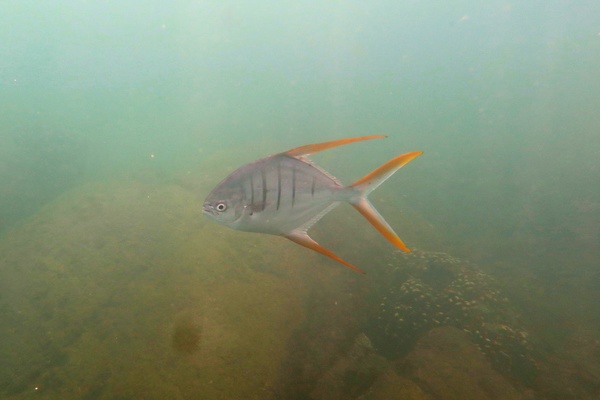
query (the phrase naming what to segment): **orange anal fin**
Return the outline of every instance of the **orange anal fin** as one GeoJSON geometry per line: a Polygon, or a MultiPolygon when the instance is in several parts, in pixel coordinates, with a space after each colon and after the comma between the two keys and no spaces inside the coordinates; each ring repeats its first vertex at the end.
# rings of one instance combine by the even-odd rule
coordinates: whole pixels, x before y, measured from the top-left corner
{"type": "Polygon", "coordinates": [[[403,242],[378,212],[366,198],[362,198],[356,203],[350,203],[389,241],[397,247],[406,252],[410,252],[410,251],[403,242]]]}
{"type": "Polygon", "coordinates": [[[344,265],[360,273],[365,274],[362,270],[345,261],[329,250],[323,247],[309,237],[307,233],[300,231],[294,231],[290,233],[283,236],[300,245],[315,251],[343,264],[344,265]]]}
{"type": "Polygon", "coordinates": [[[286,151],[285,154],[294,157],[306,156],[307,155],[322,151],[335,147],[360,141],[361,141],[379,138],[387,138],[383,135],[372,135],[370,136],[366,136],[353,138],[349,138],[315,144],[311,144],[299,147],[286,151]]]}

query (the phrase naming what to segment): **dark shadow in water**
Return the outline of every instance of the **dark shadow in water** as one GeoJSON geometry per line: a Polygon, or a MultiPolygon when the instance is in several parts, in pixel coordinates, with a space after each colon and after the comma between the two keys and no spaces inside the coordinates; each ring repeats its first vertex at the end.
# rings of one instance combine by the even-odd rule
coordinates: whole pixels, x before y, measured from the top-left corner
{"type": "Polygon", "coordinates": [[[171,337],[171,342],[173,349],[179,353],[186,354],[191,354],[198,350],[201,337],[201,328],[193,319],[190,315],[183,315],[176,320],[171,337]]]}

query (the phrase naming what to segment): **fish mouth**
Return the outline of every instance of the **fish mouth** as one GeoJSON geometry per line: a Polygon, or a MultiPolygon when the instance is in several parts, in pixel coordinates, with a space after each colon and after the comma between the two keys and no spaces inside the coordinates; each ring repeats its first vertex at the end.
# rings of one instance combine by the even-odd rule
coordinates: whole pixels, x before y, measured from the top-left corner
{"type": "Polygon", "coordinates": [[[209,204],[205,203],[202,208],[202,212],[203,214],[210,215],[214,216],[215,214],[214,208],[209,204]]]}

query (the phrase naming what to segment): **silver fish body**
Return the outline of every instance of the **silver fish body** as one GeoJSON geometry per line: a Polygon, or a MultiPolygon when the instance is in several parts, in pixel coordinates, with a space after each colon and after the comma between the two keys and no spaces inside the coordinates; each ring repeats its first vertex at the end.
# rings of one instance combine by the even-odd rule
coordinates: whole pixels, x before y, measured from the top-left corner
{"type": "MultiPolygon", "coordinates": [[[[264,158],[242,167],[233,173],[217,186],[205,203],[204,210],[210,210],[213,203],[224,204],[228,208],[235,208],[235,218],[226,222],[229,227],[239,230],[283,235],[300,226],[306,226],[309,222],[339,203],[344,194],[349,191],[355,192],[350,188],[345,188],[334,179],[309,162],[292,157],[283,153],[264,158]]],[[[212,214],[218,219],[219,214],[212,214]]]]}
{"type": "Polygon", "coordinates": [[[378,138],[383,136],[366,136],[304,146],[257,160],[239,168],[223,180],[208,196],[203,206],[204,214],[222,224],[238,230],[279,235],[334,259],[355,270],[361,271],[321,246],[309,237],[307,232],[310,227],[342,201],[350,203],[360,212],[390,241],[405,251],[409,251],[387,223],[366,199],[367,194],[389,177],[396,170],[422,152],[410,153],[397,157],[350,186],[344,186],[333,177],[306,158],[308,154],[356,141],[378,138]]]}

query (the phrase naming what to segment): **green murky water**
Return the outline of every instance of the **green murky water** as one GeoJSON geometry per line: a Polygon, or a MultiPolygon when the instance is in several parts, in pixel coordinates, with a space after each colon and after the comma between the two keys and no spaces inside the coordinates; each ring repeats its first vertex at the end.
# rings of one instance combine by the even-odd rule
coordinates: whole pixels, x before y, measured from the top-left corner
{"type": "Polygon", "coordinates": [[[600,134],[599,102],[600,8],[596,1],[531,3],[329,2],[320,5],[285,2],[184,2],[2,2],[0,11],[0,399],[388,399],[395,395],[408,399],[596,399],[600,393],[600,262],[600,134]],[[370,134],[388,134],[388,139],[356,144],[315,155],[313,160],[347,184],[400,153],[422,149],[425,154],[395,174],[370,198],[414,253],[400,254],[350,207],[341,206],[312,228],[316,240],[367,272],[366,277],[283,239],[232,231],[202,218],[200,206],[207,193],[232,170],[255,159],[304,144],[370,134]]]}

